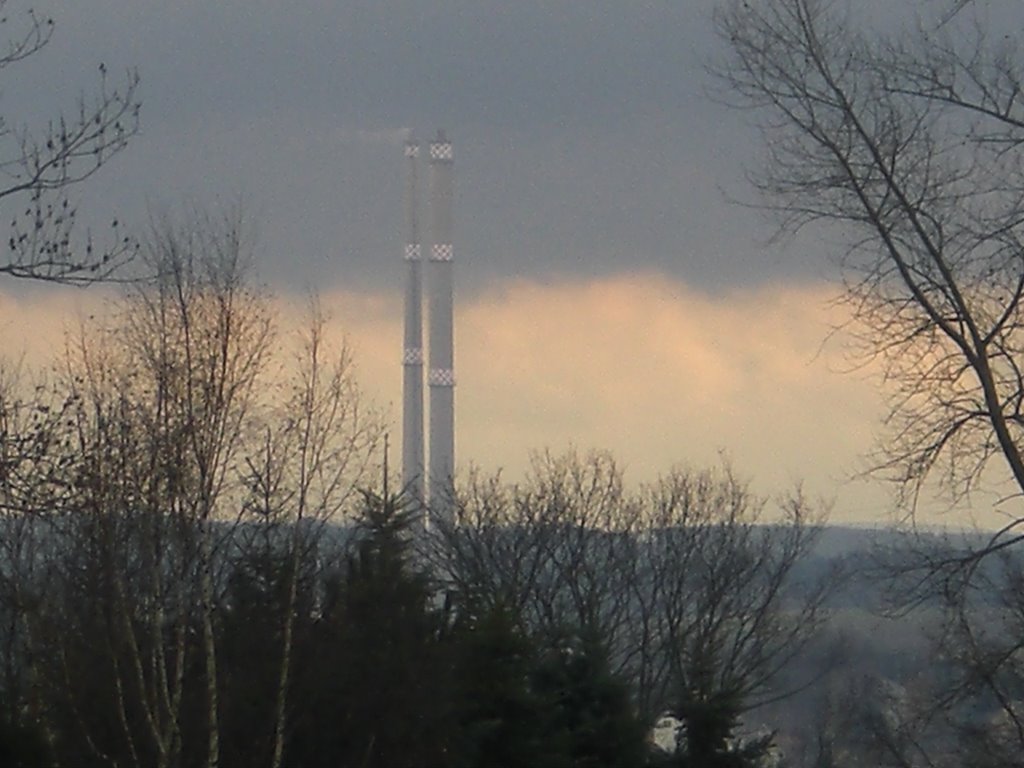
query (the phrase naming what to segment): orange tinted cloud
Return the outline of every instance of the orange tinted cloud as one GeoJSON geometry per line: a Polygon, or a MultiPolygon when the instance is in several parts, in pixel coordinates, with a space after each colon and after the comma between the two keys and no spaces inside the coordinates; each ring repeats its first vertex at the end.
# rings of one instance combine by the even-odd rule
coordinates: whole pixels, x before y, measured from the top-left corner
{"type": "MultiPolygon", "coordinates": [[[[758,488],[783,490],[802,480],[808,492],[835,498],[837,519],[877,519],[887,502],[883,489],[874,484],[846,482],[870,444],[883,404],[876,385],[864,373],[841,374],[846,365],[839,345],[821,346],[831,327],[844,318],[830,302],[836,289],[827,285],[770,286],[710,296],[654,273],[548,285],[524,280],[504,283],[469,301],[456,301],[456,420],[458,462],[503,469],[513,479],[526,468],[531,450],[598,447],[613,450],[633,480],[648,480],[678,464],[713,465],[723,451],[758,488]]],[[[382,403],[389,404],[392,424],[400,423],[401,297],[385,299],[332,294],[321,298],[348,332],[364,382],[382,403]]]]}
{"type": "MultiPolygon", "coordinates": [[[[820,348],[830,326],[840,319],[829,303],[833,289],[826,286],[774,286],[710,297],[656,275],[618,277],[581,284],[541,285],[517,282],[461,311],[457,347],[459,378],[458,425],[462,455],[485,457],[516,471],[523,466],[527,447],[599,446],[612,449],[626,464],[634,479],[647,479],[679,463],[702,465],[716,462],[721,451],[730,456],[742,473],[753,475],[760,488],[781,488],[804,478],[810,491],[841,497],[850,489],[840,484],[856,467],[858,456],[867,449],[882,405],[877,390],[860,378],[834,372],[843,365],[839,348],[820,348]]],[[[852,509],[860,500],[837,498],[838,506],[852,509]]]]}
{"type": "MultiPolygon", "coordinates": [[[[783,490],[801,479],[809,492],[836,498],[836,519],[879,519],[886,498],[877,484],[843,483],[868,448],[883,405],[876,385],[862,374],[842,374],[842,350],[822,343],[831,326],[843,319],[829,302],[835,289],[827,285],[774,285],[710,296],[654,273],[548,285],[523,280],[505,283],[469,300],[456,301],[456,423],[458,460],[516,476],[526,467],[530,450],[598,447],[613,450],[633,480],[647,480],[679,463],[701,466],[717,462],[722,451],[762,490],[783,490]]],[[[386,410],[397,446],[401,411],[401,297],[352,294],[338,291],[320,296],[336,345],[348,340],[366,396],[386,410]]],[[[0,326],[9,342],[5,353],[17,352],[10,340],[21,336],[27,362],[35,366],[62,347],[62,333],[103,304],[99,293],[75,291],[17,299],[11,292],[0,293],[0,326]]],[[[283,346],[306,315],[306,299],[287,295],[277,300],[283,346]]]]}
{"type": "Polygon", "coordinates": [[[24,282],[12,282],[0,290],[0,360],[5,366],[18,365],[26,371],[44,371],[62,358],[67,334],[79,328],[82,323],[102,312],[109,294],[100,289],[85,290],[72,288],[41,287],[24,282]]]}

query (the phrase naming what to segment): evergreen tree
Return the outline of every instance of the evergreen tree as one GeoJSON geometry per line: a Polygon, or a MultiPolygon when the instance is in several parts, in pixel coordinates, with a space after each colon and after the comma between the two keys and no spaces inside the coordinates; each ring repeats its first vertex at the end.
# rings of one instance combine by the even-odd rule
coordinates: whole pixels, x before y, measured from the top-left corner
{"type": "Polygon", "coordinates": [[[633,710],[627,684],[611,674],[606,651],[598,641],[574,636],[543,644],[525,634],[512,612],[500,604],[461,618],[457,625],[454,644],[455,705],[459,732],[453,748],[453,768],[528,768],[636,768],[646,762],[646,729],[633,710]]]}
{"type": "Polygon", "coordinates": [[[46,768],[55,764],[52,758],[43,733],[38,726],[13,723],[5,718],[0,720],[0,766],[7,768],[46,768]]]}
{"type": "Polygon", "coordinates": [[[649,749],[646,740],[647,729],[633,709],[627,683],[613,675],[610,669],[607,651],[596,637],[572,636],[554,645],[544,656],[535,675],[535,690],[546,702],[550,712],[548,729],[552,743],[562,745],[567,752],[571,768],[634,768],[643,764],[649,749]]]}
{"type": "Polygon", "coordinates": [[[676,752],[659,764],[665,768],[762,768],[773,745],[772,735],[746,740],[739,739],[735,733],[742,709],[740,696],[727,691],[691,691],[682,695],[674,713],[682,723],[677,734],[676,752]]]}
{"type": "Polygon", "coordinates": [[[447,738],[447,674],[442,642],[444,638],[442,616],[431,607],[430,579],[411,562],[409,535],[416,518],[398,497],[364,493],[357,546],[328,586],[314,664],[302,689],[310,691],[312,700],[304,701],[302,717],[289,747],[289,764],[302,767],[350,765],[368,768],[428,768],[443,765],[447,738]]]}
{"type": "Polygon", "coordinates": [[[562,745],[553,745],[546,729],[548,717],[546,702],[534,689],[532,683],[537,661],[537,652],[532,642],[519,628],[513,614],[505,606],[497,605],[484,610],[478,615],[463,615],[457,625],[452,648],[454,655],[454,704],[457,723],[457,734],[453,748],[452,768],[560,768],[565,765],[562,745]]]}
{"type": "MultiPolygon", "coordinates": [[[[271,754],[276,690],[281,660],[282,612],[287,609],[289,556],[268,540],[255,545],[232,563],[218,635],[221,666],[221,765],[227,768],[265,762],[271,754]]],[[[314,557],[310,549],[300,568],[297,600],[295,606],[295,641],[297,655],[308,654],[312,624],[315,588],[314,557]]]]}

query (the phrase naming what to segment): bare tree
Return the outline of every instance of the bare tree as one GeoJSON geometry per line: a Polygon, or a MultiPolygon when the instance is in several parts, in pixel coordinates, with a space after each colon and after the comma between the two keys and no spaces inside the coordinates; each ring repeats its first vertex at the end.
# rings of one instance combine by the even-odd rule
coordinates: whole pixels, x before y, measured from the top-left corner
{"type": "Polygon", "coordinates": [[[123,295],[73,337],[54,385],[33,390],[0,378],[0,638],[0,718],[47,739],[57,761],[88,755],[95,765],[172,767],[177,765],[284,764],[294,723],[296,675],[312,675],[297,654],[317,620],[315,601],[321,559],[341,540],[333,527],[351,508],[354,495],[377,465],[384,421],[360,393],[349,351],[329,348],[324,318],[315,303],[298,344],[275,353],[277,327],[268,296],[246,280],[247,249],[237,215],[218,218],[194,212],[183,219],[157,219],[141,252],[153,277],[125,285],[123,295]],[[270,585],[246,614],[233,612],[236,580],[253,576],[270,585]],[[245,656],[250,648],[231,643],[254,615],[261,621],[260,656],[245,656]],[[242,699],[258,686],[235,685],[248,674],[267,679],[258,707],[242,699]],[[252,738],[254,724],[265,736],[252,738]]]}
{"type": "Polygon", "coordinates": [[[42,680],[38,611],[46,597],[44,531],[53,507],[63,496],[60,480],[65,468],[60,459],[59,444],[72,403],[45,386],[28,387],[19,369],[0,367],[0,533],[0,701],[4,705],[0,717],[8,728],[41,731],[51,748],[56,737],[45,715],[45,696],[42,680]]]}
{"type": "MultiPolygon", "coordinates": [[[[897,483],[912,513],[925,480],[937,480],[956,502],[986,481],[1009,481],[1017,494],[1024,490],[1022,336],[1024,181],[1019,150],[1024,137],[1024,107],[1019,97],[1024,70],[1016,46],[969,22],[969,7],[940,29],[903,30],[891,39],[876,30],[861,33],[833,2],[822,0],[762,0],[758,2],[728,2],[716,17],[730,54],[715,69],[730,99],[757,111],[765,141],[764,167],[751,176],[767,207],[780,214],[783,228],[792,231],[813,223],[837,224],[851,242],[844,258],[847,304],[854,314],[850,328],[868,357],[880,362],[894,394],[876,470],[897,483]]],[[[1016,541],[1023,514],[1009,512],[1010,521],[985,551],[1016,541]]]]}
{"type": "Polygon", "coordinates": [[[572,451],[560,457],[544,452],[534,455],[529,476],[521,483],[506,485],[497,477],[473,476],[455,496],[452,519],[434,519],[427,543],[436,564],[465,604],[485,609],[500,605],[522,621],[525,629],[555,638],[568,627],[598,638],[614,648],[627,629],[628,578],[631,570],[632,522],[640,516],[635,502],[624,489],[621,471],[608,453],[592,452],[582,456],[572,451]]]}
{"type": "Polygon", "coordinates": [[[715,68],[727,98],[757,113],[764,138],[765,164],[751,177],[766,206],[779,214],[784,231],[822,223],[849,238],[844,257],[845,299],[853,318],[848,328],[866,359],[880,363],[893,394],[884,434],[874,458],[875,471],[896,483],[911,520],[926,482],[934,481],[955,506],[981,487],[1000,491],[1005,525],[991,534],[916,539],[913,551],[901,550],[895,564],[906,605],[940,607],[948,625],[937,645],[938,668],[924,708],[895,716],[894,722],[942,722],[944,734],[959,732],[958,746],[927,739],[915,742],[911,728],[875,729],[894,765],[943,764],[941,757],[963,749],[998,766],[1003,755],[1020,755],[1020,649],[1015,592],[1018,575],[1004,563],[1018,558],[1024,518],[1019,506],[1024,487],[1024,373],[1024,164],[1020,161],[1024,140],[1024,63],[1016,36],[984,28],[975,3],[956,1],[938,22],[889,33],[861,28],[839,4],[822,0],[728,1],[716,18],[729,54],[715,68]],[[977,719],[979,710],[997,718],[998,726],[977,719]]]}
{"type": "Polygon", "coordinates": [[[274,404],[265,419],[263,440],[258,452],[246,458],[245,480],[251,494],[244,507],[253,536],[239,536],[241,546],[252,550],[252,537],[260,539],[255,548],[261,552],[280,552],[283,558],[285,596],[278,619],[280,643],[274,699],[269,766],[279,768],[284,758],[290,711],[289,696],[294,666],[294,636],[299,606],[299,583],[302,568],[320,559],[325,525],[340,523],[353,506],[353,500],[368,483],[378,457],[384,421],[369,407],[355,380],[352,359],[346,348],[335,354],[326,348],[324,315],[315,301],[291,378],[284,385],[284,402],[274,404]]]}
{"type": "Polygon", "coordinates": [[[768,517],[768,501],[756,495],[727,468],[717,471],[671,473],[646,490],[647,529],[642,538],[635,602],[639,610],[633,625],[645,627],[639,675],[648,680],[646,694],[651,712],[669,709],[684,722],[710,724],[711,717],[728,730],[744,712],[785,697],[809,682],[806,678],[781,679],[790,662],[804,653],[828,617],[823,605],[838,583],[830,572],[800,580],[796,569],[811,553],[822,519],[798,493],[781,499],[768,517]]]}
{"type": "MultiPolygon", "coordinates": [[[[99,86],[91,96],[82,96],[72,112],[55,115],[41,131],[0,116],[0,169],[6,182],[0,187],[0,200],[8,202],[11,219],[7,258],[0,260],[0,272],[16,277],[80,284],[108,277],[135,253],[135,245],[114,219],[112,243],[96,244],[89,233],[81,243],[73,240],[78,208],[70,194],[126,147],[139,128],[138,75],[130,71],[121,85],[112,87],[105,64],[99,63],[99,86]]],[[[9,9],[7,0],[0,0],[0,27],[11,28],[6,45],[0,49],[0,73],[4,73],[39,53],[50,42],[54,29],[54,21],[29,9],[16,20],[9,9]]]]}
{"type": "Polygon", "coordinates": [[[428,534],[421,542],[425,559],[432,564],[447,586],[467,609],[485,611],[498,606],[533,626],[540,624],[538,613],[543,614],[534,603],[538,582],[542,579],[550,546],[548,532],[551,527],[544,508],[521,504],[518,489],[503,482],[499,476],[484,476],[475,471],[455,494],[450,516],[431,518],[428,534]]]}
{"type": "Polygon", "coordinates": [[[244,283],[245,254],[237,220],[205,218],[156,225],[144,251],[156,274],[151,282],[133,285],[108,322],[83,329],[66,373],[71,407],[57,451],[63,473],[54,481],[66,494],[52,512],[47,576],[55,594],[43,614],[48,624],[50,681],[65,714],[61,729],[67,739],[77,734],[93,755],[111,764],[174,766],[182,760],[216,766],[219,758],[219,684],[215,630],[219,577],[215,571],[242,501],[243,448],[257,400],[257,386],[268,358],[272,328],[267,299],[244,283]]]}
{"type": "Polygon", "coordinates": [[[543,509],[548,520],[550,545],[546,553],[546,577],[537,584],[537,603],[543,607],[544,620],[553,632],[560,622],[579,628],[584,634],[603,639],[613,653],[613,668],[619,666],[623,649],[619,641],[628,628],[628,579],[631,574],[632,534],[642,516],[641,507],[625,488],[622,472],[611,455],[604,452],[591,452],[583,456],[570,452],[562,457],[546,453],[535,457],[531,478],[522,490],[520,503],[528,508],[543,509]]]}
{"type": "Polygon", "coordinates": [[[178,453],[175,483],[184,491],[180,496],[181,512],[199,528],[198,559],[203,654],[206,676],[206,708],[208,732],[207,766],[216,767],[219,755],[217,658],[213,617],[217,602],[214,556],[224,537],[216,528],[226,509],[238,508],[237,482],[245,431],[256,401],[257,387],[269,356],[272,325],[266,300],[244,282],[247,255],[241,225],[236,216],[222,221],[190,222],[177,227],[166,224],[156,231],[150,247],[157,273],[155,291],[138,290],[132,311],[128,336],[145,363],[153,367],[156,399],[167,415],[165,425],[174,430],[172,449],[178,453]]]}
{"type": "Polygon", "coordinates": [[[501,605],[519,619],[525,631],[556,639],[566,628],[599,639],[610,656],[614,671],[632,682],[636,707],[646,720],[670,709],[702,731],[709,710],[722,706],[725,737],[740,714],[796,687],[782,683],[781,674],[816,635],[825,617],[824,604],[833,580],[799,582],[796,568],[810,553],[820,522],[799,494],[783,501],[770,519],[767,505],[730,472],[676,472],[637,492],[625,489],[621,471],[607,453],[562,455],[538,454],[526,480],[510,486],[497,479],[476,477],[457,490],[452,519],[432,521],[430,554],[455,593],[462,611],[501,605]]]}
{"type": "Polygon", "coordinates": [[[1018,764],[1024,745],[1024,599],[1024,560],[1018,548],[1000,551],[972,574],[970,589],[951,594],[945,617],[945,624],[936,645],[947,672],[946,679],[932,685],[929,693],[935,705],[921,709],[928,714],[938,708],[941,724],[954,738],[947,752],[956,756],[950,764],[974,764],[994,768],[1018,764]]]}

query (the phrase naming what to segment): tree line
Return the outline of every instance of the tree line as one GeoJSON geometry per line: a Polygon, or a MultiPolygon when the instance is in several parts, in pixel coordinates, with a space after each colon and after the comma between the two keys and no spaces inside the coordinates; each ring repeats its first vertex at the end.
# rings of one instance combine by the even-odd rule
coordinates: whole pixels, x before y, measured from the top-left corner
{"type": "MultiPolygon", "coordinates": [[[[47,382],[28,386],[9,377],[0,392],[0,617],[0,703],[10,764],[86,766],[406,766],[635,766],[654,759],[646,738],[655,717],[671,711],[685,724],[675,758],[680,765],[726,765],[743,753],[733,731],[743,713],[776,690],[779,674],[819,628],[826,589],[794,577],[816,534],[818,520],[798,493],[770,506],[727,469],[675,472],[638,491],[629,491],[608,454],[538,455],[530,476],[515,485],[478,473],[463,480],[441,516],[388,489],[383,461],[383,421],[356,386],[348,354],[326,346],[323,316],[313,304],[299,344],[285,344],[268,295],[248,282],[239,220],[200,217],[156,224],[139,252],[152,277],[129,284],[107,312],[75,334],[47,382]]],[[[742,745],[752,756],[768,751],[767,738],[742,745]]]]}

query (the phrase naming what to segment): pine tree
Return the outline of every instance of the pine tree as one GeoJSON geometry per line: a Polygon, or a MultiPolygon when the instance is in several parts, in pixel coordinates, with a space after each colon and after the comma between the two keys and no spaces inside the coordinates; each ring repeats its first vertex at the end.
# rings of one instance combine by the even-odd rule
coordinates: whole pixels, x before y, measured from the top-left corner
{"type": "Polygon", "coordinates": [[[551,742],[565,746],[571,768],[634,768],[643,764],[647,755],[646,728],[634,710],[630,698],[628,684],[611,673],[607,650],[597,638],[571,634],[566,639],[556,642],[545,654],[535,674],[535,689],[545,700],[550,713],[548,727],[551,742]]]}
{"type": "Polygon", "coordinates": [[[0,764],[6,768],[44,768],[55,764],[41,729],[29,724],[14,724],[5,718],[0,720],[0,764]]]}
{"type": "Polygon", "coordinates": [[[739,696],[727,691],[691,691],[681,697],[674,714],[682,721],[677,737],[676,752],[660,764],[666,768],[760,768],[764,765],[773,744],[773,736],[769,735],[755,739],[742,741],[736,737],[735,731],[739,723],[741,708],[739,696]]]}
{"type": "Polygon", "coordinates": [[[553,744],[548,725],[550,718],[548,703],[535,689],[533,683],[538,661],[537,649],[526,634],[517,626],[516,616],[502,604],[460,617],[453,637],[454,671],[454,705],[457,722],[457,735],[453,748],[452,768],[561,768],[566,765],[564,744],[553,744]]]}
{"type": "Polygon", "coordinates": [[[412,564],[409,539],[415,518],[400,498],[365,492],[359,525],[358,544],[327,588],[314,680],[306,684],[314,699],[303,706],[304,716],[290,747],[290,764],[304,767],[350,765],[368,768],[426,768],[443,765],[448,731],[446,706],[448,677],[442,643],[444,638],[442,617],[431,606],[432,591],[429,578],[412,564]]]}

